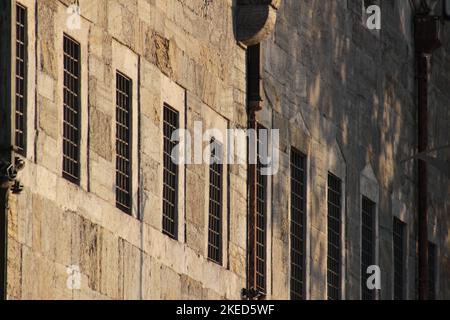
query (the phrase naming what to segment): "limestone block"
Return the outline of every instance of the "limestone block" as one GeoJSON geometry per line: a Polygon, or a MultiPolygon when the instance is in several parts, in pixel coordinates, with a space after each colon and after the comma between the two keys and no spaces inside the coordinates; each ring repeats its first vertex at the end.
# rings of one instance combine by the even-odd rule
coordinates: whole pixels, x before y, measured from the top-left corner
{"type": "MultiPolygon", "coordinates": [[[[17,199],[17,214],[18,228],[17,241],[20,243],[30,247],[32,246],[32,215],[28,214],[32,211],[32,196],[29,188],[27,191],[22,193],[17,199]]],[[[12,236],[11,232],[9,232],[9,235],[12,236]]]]}
{"type": "Polygon", "coordinates": [[[22,288],[27,288],[22,291],[22,299],[32,300],[37,299],[50,300],[55,298],[54,293],[55,295],[55,264],[41,255],[36,254],[29,248],[23,247],[22,258],[22,288]]]}
{"type": "Polygon", "coordinates": [[[137,248],[122,239],[119,247],[121,251],[121,256],[123,264],[123,285],[122,292],[119,292],[119,294],[123,299],[128,300],[133,300],[140,299],[141,295],[141,285],[142,281],[143,273],[141,262],[142,257],[141,256],[142,252],[137,248]]]}
{"type": "Polygon", "coordinates": [[[193,280],[193,279],[186,275],[181,275],[180,278],[181,284],[181,288],[180,299],[195,300],[201,300],[203,291],[202,288],[202,283],[198,281],[193,280]]]}
{"type": "Polygon", "coordinates": [[[57,79],[57,52],[55,49],[55,45],[54,41],[55,37],[55,15],[57,8],[57,2],[49,0],[40,1],[37,7],[37,17],[40,22],[38,25],[39,28],[38,33],[41,35],[38,47],[39,51],[39,69],[51,76],[53,79],[57,79]]]}
{"type": "Polygon", "coordinates": [[[55,102],[55,92],[56,82],[54,78],[47,74],[41,71],[36,71],[38,72],[37,77],[37,91],[38,93],[41,97],[38,97],[39,100],[42,97],[48,100],[52,102],[55,102]]]}
{"type": "Polygon", "coordinates": [[[87,275],[89,288],[98,291],[100,287],[100,281],[102,272],[101,267],[101,256],[103,231],[102,228],[81,217],[78,227],[78,234],[80,235],[73,239],[73,241],[79,241],[79,252],[75,252],[74,261],[79,262],[80,270],[83,274],[87,275]]]}
{"type": "Polygon", "coordinates": [[[115,177],[112,173],[116,170],[114,165],[103,158],[98,156],[94,153],[91,153],[90,166],[91,187],[91,191],[96,195],[103,199],[108,201],[111,203],[115,203],[115,177]]]}
{"type": "Polygon", "coordinates": [[[204,171],[204,166],[196,165],[191,165],[186,172],[186,219],[200,228],[205,225],[205,198],[206,194],[205,187],[205,180],[196,174],[191,171],[190,169],[194,167],[198,167],[204,171]]]}
{"type": "Polygon", "coordinates": [[[156,300],[160,299],[160,290],[162,283],[166,283],[161,281],[160,271],[162,266],[153,258],[145,253],[143,263],[143,300],[156,300]]]}
{"type": "Polygon", "coordinates": [[[289,291],[284,288],[289,288],[290,284],[290,272],[289,263],[286,263],[286,261],[290,261],[288,242],[281,241],[275,238],[272,242],[272,283],[272,298],[277,299],[289,299],[289,291]]]}
{"type": "MultiPolygon", "coordinates": [[[[163,143],[162,131],[160,125],[160,119],[161,113],[160,108],[152,108],[152,114],[154,118],[150,119],[143,115],[141,117],[141,130],[142,135],[141,140],[141,152],[145,154],[145,158],[153,162],[161,162],[163,158],[162,155],[163,143]]],[[[155,165],[151,164],[152,168],[155,165]]],[[[142,163],[146,163],[143,160],[142,163]]]]}
{"type": "Polygon", "coordinates": [[[104,231],[101,241],[102,241],[101,248],[101,256],[100,260],[101,268],[100,287],[99,291],[103,294],[114,299],[118,299],[119,297],[119,240],[117,236],[108,231],[104,231]]]}
{"type": "Polygon", "coordinates": [[[161,294],[161,300],[173,300],[180,299],[181,285],[181,279],[180,275],[168,267],[162,266],[160,271],[161,281],[161,288],[160,286],[161,294]]]}
{"type": "MultiPolygon", "coordinates": [[[[187,218],[186,231],[186,244],[192,249],[200,255],[205,255],[206,251],[205,246],[205,233],[204,231],[206,227],[205,223],[198,225],[187,218]]],[[[195,210],[196,215],[201,216],[205,217],[203,211],[195,210]]]]}
{"type": "Polygon", "coordinates": [[[233,243],[229,243],[229,257],[230,271],[238,275],[244,275],[246,272],[246,260],[247,258],[245,249],[233,243]]]}
{"type": "Polygon", "coordinates": [[[112,151],[111,132],[112,120],[111,116],[105,114],[99,110],[95,108],[91,108],[90,117],[90,145],[93,150],[100,156],[108,161],[112,161],[112,151]]]}
{"type": "Polygon", "coordinates": [[[7,270],[8,279],[7,286],[7,294],[10,299],[21,299],[22,293],[22,276],[21,272],[22,252],[22,248],[21,244],[11,237],[8,237],[7,270]]]}

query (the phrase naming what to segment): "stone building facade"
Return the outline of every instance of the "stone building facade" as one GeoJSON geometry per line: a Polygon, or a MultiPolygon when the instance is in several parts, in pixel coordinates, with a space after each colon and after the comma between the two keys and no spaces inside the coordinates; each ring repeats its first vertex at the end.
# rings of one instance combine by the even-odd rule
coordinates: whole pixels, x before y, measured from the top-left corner
{"type": "MultiPolygon", "coordinates": [[[[19,175],[24,191],[8,195],[7,252],[7,299],[242,299],[242,289],[248,287],[248,169],[246,164],[224,164],[220,182],[221,246],[219,264],[208,257],[211,169],[207,164],[180,165],[176,181],[178,213],[172,236],[163,231],[165,186],[164,137],[166,107],[178,114],[178,126],[193,132],[199,120],[205,130],[243,129],[247,127],[247,45],[237,40],[236,11],[240,3],[251,5],[252,1],[212,0],[79,0],[80,18],[79,25],[70,0],[16,0],[26,11],[26,110],[25,151],[18,155],[26,163],[19,175]],[[64,129],[66,96],[64,38],[79,44],[79,151],[77,184],[63,176],[64,129]],[[129,84],[129,145],[130,207],[127,213],[117,207],[117,102],[118,73],[125,76],[129,84]]],[[[369,1],[286,0],[265,2],[272,9],[268,19],[276,23],[261,43],[263,109],[256,114],[262,127],[280,129],[280,171],[266,180],[265,263],[265,298],[270,299],[290,299],[292,295],[292,150],[298,150],[305,158],[304,201],[303,294],[306,299],[326,299],[329,295],[329,184],[330,174],[340,181],[340,220],[339,299],[360,299],[362,295],[362,197],[374,205],[374,263],[381,269],[381,288],[376,295],[380,299],[394,298],[394,272],[393,217],[404,223],[404,299],[416,299],[418,278],[416,161],[417,139],[416,65],[413,31],[413,12],[408,1],[381,0],[382,30],[368,31],[363,13],[369,1]]],[[[429,165],[429,238],[437,250],[433,274],[436,298],[450,299],[450,177],[429,165]]],[[[450,144],[450,90],[450,26],[443,28],[443,46],[433,55],[430,85],[430,149],[438,148],[431,155],[449,164],[450,150],[438,147],[450,144]]],[[[227,141],[220,141],[228,149],[227,141]]]]}

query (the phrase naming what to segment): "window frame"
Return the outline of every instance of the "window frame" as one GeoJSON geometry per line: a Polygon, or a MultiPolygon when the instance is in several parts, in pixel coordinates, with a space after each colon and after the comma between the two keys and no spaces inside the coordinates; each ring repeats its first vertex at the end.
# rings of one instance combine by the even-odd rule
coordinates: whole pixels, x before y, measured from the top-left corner
{"type": "Polygon", "coordinates": [[[290,163],[290,300],[305,300],[307,291],[307,249],[308,209],[308,177],[309,179],[308,170],[308,157],[302,152],[291,146],[290,163]],[[298,156],[302,163],[301,165],[295,165],[302,173],[302,180],[297,182],[303,185],[303,192],[300,191],[303,203],[302,222],[302,236],[301,234],[303,245],[298,249],[303,251],[302,265],[302,273],[303,281],[301,290],[302,292],[298,293],[293,291],[293,280],[294,282],[293,271],[294,264],[293,260],[294,250],[294,237],[293,232],[294,228],[293,209],[293,203],[294,189],[293,191],[294,176],[293,172],[294,166],[293,157],[294,155],[298,156]],[[297,294],[297,298],[293,296],[297,294]]]}
{"type": "MultiPolygon", "coordinates": [[[[326,277],[327,289],[327,300],[339,300],[344,299],[343,276],[345,272],[343,265],[344,256],[343,253],[343,248],[345,245],[345,241],[343,238],[344,234],[343,230],[344,220],[343,214],[344,216],[344,187],[343,180],[337,176],[330,172],[328,172],[327,179],[327,246],[327,273],[326,277]],[[330,257],[329,251],[330,245],[329,241],[330,235],[330,228],[329,224],[330,214],[330,178],[335,180],[338,184],[339,188],[339,191],[331,190],[339,194],[339,211],[340,216],[339,223],[339,231],[338,236],[339,244],[338,251],[339,255],[338,259],[338,267],[339,269],[337,273],[338,285],[339,286],[335,288],[338,290],[338,297],[334,298],[330,296],[330,288],[333,285],[328,281],[330,280],[328,275],[330,271],[331,272],[329,267],[330,257]]],[[[338,205],[332,204],[336,206],[338,205]]]]}
{"type": "Polygon", "coordinates": [[[15,55],[15,88],[14,92],[15,96],[14,117],[14,145],[18,154],[26,158],[28,149],[27,147],[28,137],[27,139],[28,131],[28,91],[29,63],[29,54],[28,50],[29,40],[29,27],[28,18],[29,14],[27,6],[26,6],[19,2],[16,2],[16,20],[15,18],[16,33],[15,46],[16,44],[15,55]],[[18,92],[18,78],[22,78],[23,82],[23,88],[22,92],[18,92]],[[18,105],[19,101],[18,96],[20,94],[23,101],[22,110],[18,112],[18,105]],[[23,29],[23,38],[19,39],[18,29],[20,24],[23,29]],[[20,57],[17,49],[19,46],[23,46],[24,56],[20,57]],[[21,68],[23,72],[20,76],[18,73],[18,69],[19,61],[17,60],[23,60],[21,68]],[[21,114],[21,132],[18,132],[18,114],[21,114]],[[19,10],[23,10],[23,21],[19,21],[19,10]],[[21,136],[23,141],[19,146],[18,142],[18,136],[21,136]]]}
{"type": "Polygon", "coordinates": [[[397,217],[393,217],[393,229],[392,233],[393,239],[392,243],[393,251],[393,271],[392,275],[393,279],[393,300],[407,300],[407,258],[406,260],[407,252],[407,224],[401,220],[397,217]],[[401,251],[402,267],[400,268],[402,280],[402,288],[401,297],[396,296],[396,287],[397,289],[396,278],[397,271],[396,268],[396,260],[398,256],[395,251],[397,247],[401,248],[402,252],[401,251]],[[400,245],[396,245],[396,236],[399,237],[401,236],[396,232],[397,226],[402,230],[401,239],[402,243],[400,245]]]}
{"type": "MultiPolygon", "coordinates": [[[[115,39],[112,39],[112,66],[110,98],[110,105],[100,105],[94,106],[100,111],[111,117],[111,135],[112,161],[99,163],[96,156],[90,158],[90,164],[96,167],[105,163],[107,171],[115,172],[117,166],[116,161],[116,137],[117,133],[116,122],[116,89],[117,85],[116,72],[119,72],[131,80],[132,84],[130,108],[131,110],[131,123],[130,136],[131,146],[130,150],[131,166],[131,214],[123,214],[123,211],[116,207],[116,197],[115,191],[116,177],[114,173],[107,177],[98,177],[97,172],[91,172],[90,177],[97,177],[92,179],[91,183],[97,185],[99,181],[106,183],[111,184],[112,189],[107,192],[101,194],[101,196],[109,200],[118,213],[127,218],[142,219],[141,197],[139,195],[139,185],[140,181],[139,168],[140,155],[139,150],[139,144],[141,132],[139,126],[141,114],[140,111],[140,99],[139,90],[140,86],[139,75],[139,60],[138,55],[126,46],[115,39]]],[[[83,23],[82,26],[88,26],[88,23],[83,23]]],[[[93,193],[98,191],[93,189],[93,193]]]]}
{"type": "Polygon", "coordinates": [[[173,149],[177,144],[171,141],[171,136],[166,135],[164,126],[167,124],[169,126],[174,127],[172,133],[180,128],[180,112],[167,103],[164,103],[163,108],[163,117],[162,121],[163,129],[163,169],[163,178],[162,217],[162,232],[166,235],[174,240],[178,240],[178,231],[180,211],[179,210],[179,195],[180,191],[179,184],[180,166],[177,164],[173,164],[175,168],[173,173],[170,172],[170,168],[166,168],[166,156],[170,158],[173,149]],[[166,198],[166,194],[170,191],[169,188],[174,188],[174,197],[172,205],[174,208],[174,217],[169,217],[165,210],[165,202],[169,202],[171,200],[166,198]],[[166,110],[172,113],[176,118],[176,124],[166,121],[166,110]],[[173,184],[174,186],[169,185],[170,181],[166,182],[166,172],[168,172],[175,176],[173,184]],[[165,222],[169,219],[173,220],[173,231],[165,229],[165,222]],[[164,155],[169,152],[166,149],[166,143],[172,144],[172,149],[170,150],[170,154],[164,155]]]}
{"type": "Polygon", "coordinates": [[[224,238],[224,180],[226,171],[224,167],[223,160],[225,155],[224,153],[225,149],[222,143],[213,138],[210,144],[211,147],[214,143],[217,146],[211,152],[211,162],[208,170],[209,174],[208,207],[208,243],[207,256],[208,260],[219,265],[223,265],[224,238]],[[215,243],[212,243],[211,234],[218,233],[219,240],[217,245],[218,249],[214,248],[215,243]],[[218,225],[215,230],[211,223],[214,219],[218,220],[218,225]],[[215,214],[212,212],[214,204],[219,206],[218,210],[215,214]],[[213,189],[217,189],[218,193],[215,198],[212,197],[213,193],[213,189]],[[219,159],[215,153],[217,147],[220,152],[219,159]],[[213,162],[213,159],[217,159],[222,163],[213,162]],[[217,249],[216,256],[212,256],[215,250],[213,249],[217,249]],[[214,180],[213,178],[214,174],[216,175],[214,180]]]}
{"type": "Polygon", "coordinates": [[[117,69],[115,73],[116,81],[116,85],[115,90],[116,94],[115,107],[116,114],[115,121],[116,131],[115,140],[116,150],[115,148],[116,177],[115,190],[116,194],[115,199],[115,204],[118,209],[129,215],[132,215],[134,197],[133,196],[133,149],[134,148],[133,139],[134,132],[133,127],[133,114],[134,116],[133,107],[133,79],[117,69]],[[124,122],[128,122],[128,127],[126,128],[128,136],[124,138],[117,136],[120,134],[117,129],[120,126],[127,127],[123,123],[119,122],[117,116],[120,108],[123,109],[119,104],[118,98],[121,93],[126,94],[122,89],[128,89],[128,102],[127,102],[129,109],[127,112],[129,118],[124,122]],[[118,153],[117,147],[121,143],[128,143],[128,158],[118,153]],[[125,176],[127,175],[126,171],[128,171],[128,182],[124,182],[126,186],[118,185],[119,175],[125,176]],[[128,192],[128,204],[122,202],[119,198],[120,193],[126,196],[125,192],[128,192]],[[119,88],[119,84],[118,81],[120,77],[125,82],[124,85],[128,85],[128,88],[119,88]],[[122,170],[119,168],[124,162],[128,162],[128,167],[122,170]],[[126,185],[128,183],[128,189],[126,185]]]}
{"type": "MultiPolygon", "coordinates": [[[[258,228],[263,230],[263,238],[264,242],[260,244],[263,248],[264,258],[258,257],[258,248],[255,252],[257,263],[255,272],[256,276],[257,290],[266,295],[268,294],[269,290],[270,273],[269,270],[269,262],[271,250],[270,249],[270,240],[271,234],[270,229],[271,229],[269,208],[271,204],[270,199],[270,192],[269,187],[270,183],[269,176],[265,176],[261,174],[261,170],[263,167],[259,159],[260,151],[260,130],[267,130],[267,128],[258,123],[257,126],[256,138],[257,148],[256,157],[257,155],[256,175],[257,185],[256,187],[257,191],[256,204],[257,216],[255,230],[256,237],[258,237],[258,228]],[[264,229],[258,227],[258,215],[262,215],[258,211],[258,204],[263,209],[264,217],[263,216],[264,221],[263,228],[264,229]],[[258,260],[263,260],[263,271],[258,271],[258,260]],[[262,280],[262,284],[258,283],[258,278],[262,280]],[[263,192],[262,199],[258,193],[263,192]]],[[[256,245],[258,247],[258,239],[256,245]]]]}
{"type": "Polygon", "coordinates": [[[362,194],[361,199],[361,265],[361,300],[377,300],[377,291],[373,290],[369,291],[366,285],[368,276],[366,272],[368,267],[371,265],[377,265],[377,206],[376,202],[372,200],[368,197],[362,194]],[[371,215],[371,226],[367,226],[371,233],[372,233],[370,241],[371,241],[371,249],[370,247],[372,258],[371,256],[372,261],[367,263],[367,266],[364,260],[364,234],[365,222],[364,215],[366,214],[371,215]],[[368,296],[364,297],[366,293],[368,296]],[[367,212],[370,210],[372,212],[367,212]],[[363,291],[368,290],[365,292],[363,291]]]}
{"type": "Polygon", "coordinates": [[[81,143],[81,139],[83,127],[82,122],[82,98],[81,90],[82,74],[81,70],[82,58],[82,50],[80,42],[69,35],[63,32],[63,104],[63,119],[62,117],[63,128],[62,143],[63,141],[62,156],[63,161],[62,164],[62,176],[68,181],[77,185],[80,185],[81,181],[81,151],[82,147],[81,143]],[[70,42],[71,45],[75,45],[78,51],[77,69],[78,74],[74,75],[70,70],[66,69],[65,59],[67,55],[70,59],[75,60],[74,56],[66,52],[66,40],[70,42]],[[74,109],[74,106],[68,106],[65,101],[65,95],[71,93],[76,94],[77,99],[76,112],[76,125],[72,122],[66,121],[66,114],[69,109],[74,109]],[[65,153],[66,140],[69,143],[76,145],[76,158],[74,158],[67,160],[72,162],[72,166],[75,162],[77,166],[74,172],[68,172],[69,169],[65,167],[66,159],[72,156],[65,153]],[[75,77],[77,76],[76,88],[78,92],[73,92],[72,88],[68,88],[65,83],[66,75],[75,77]],[[66,137],[66,123],[68,127],[72,126],[76,127],[77,134],[76,141],[70,140],[70,137],[66,137]]]}

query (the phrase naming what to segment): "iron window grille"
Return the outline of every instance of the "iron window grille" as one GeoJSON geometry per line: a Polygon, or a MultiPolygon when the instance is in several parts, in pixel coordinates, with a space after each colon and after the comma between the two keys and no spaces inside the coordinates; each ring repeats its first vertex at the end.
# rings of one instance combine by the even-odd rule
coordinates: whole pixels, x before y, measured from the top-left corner
{"type": "Polygon", "coordinates": [[[257,149],[256,190],[257,195],[256,200],[256,278],[257,290],[262,293],[266,293],[266,240],[267,206],[267,176],[261,174],[263,166],[261,162],[261,147],[263,147],[260,137],[259,131],[266,129],[263,127],[258,125],[257,149]]]}
{"type": "Polygon", "coordinates": [[[116,75],[116,207],[128,214],[131,214],[132,210],[132,143],[131,139],[132,135],[132,80],[119,72],[117,72],[116,75]]]}
{"type": "Polygon", "coordinates": [[[306,156],[300,152],[293,148],[291,150],[291,258],[291,275],[290,284],[291,300],[303,300],[305,297],[305,239],[306,205],[306,176],[306,156]]]}
{"type": "Polygon", "coordinates": [[[367,282],[368,277],[367,270],[369,266],[374,265],[375,261],[375,218],[376,204],[367,198],[363,196],[362,199],[362,214],[361,233],[362,237],[361,256],[361,291],[363,300],[375,300],[375,291],[368,288],[367,282]]]}
{"type": "Polygon", "coordinates": [[[179,113],[168,105],[164,105],[163,118],[163,197],[163,216],[162,227],[163,233],[174,239],[177,239],[178,211],[178,166],[172,159],[172,151],[176,145],[176,141],[172,141],[172,135],[179,127],[179,113]]]}
{"type": "Polygon", "coordinates": [[[64,34],[63,46],[64,52],[64,83],[63,92],[64,102],[63,131],[63,177],[72,182],[78,184],[80,177],[80,47],[79,43],[64,34]]]}
{"type": "Polygon", "coordinates": [[[405,266],[406,268],[405,259],[405,235],[406,226],[403,222],[396,218],[394,218],[393,227],[393,236],[394,270],[394,300],[403,300],[405,297],[405,266]]]}
{"type": "Polygon", "coordinates": [[[212,261],[218,264],[222,264],[222,195],[223,177],[222,150],[222,145],[218,142],[213,140],[211,144],[211,161],[209,171],[209,203],[208,252],[208,258],[212,261]]]}
{"type": "Polygon", "coordinates": [[[328,175],[328,243],[327,266],[327,294],[329,300],[337,300],[341,299],[341,220],[341,207],[342,187],[342,183],[340,179],[330,173],[328,175]]]}
{"type": "Polygon", "coordinates": [[[429,291],[428,296],[428,300],[435,300],[436,298],[436,256],[437,258],[436,252],[437,254],[436,246],[434,243],[430,242],[428,244],[428,265],[429,271],[428,276],[429,280],[428,287],[429,291]]]}
{"type": "Polygon", "coordinates": [[[16,99],[15,104],[15,145],[17,152],[25,156],[26,152],[26,91],[27,81],[26,77],[27,63],[27,9],[18,3],[16,6],[16,69],[15,76],[16,80],[15,95],[16,99]]]}

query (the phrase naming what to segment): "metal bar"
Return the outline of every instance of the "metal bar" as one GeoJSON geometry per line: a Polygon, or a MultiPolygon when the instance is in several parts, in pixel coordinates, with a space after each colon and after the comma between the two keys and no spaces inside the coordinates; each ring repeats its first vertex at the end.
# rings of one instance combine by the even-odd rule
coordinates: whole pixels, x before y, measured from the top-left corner
{"type": "Polygon", "coordinates": [[[255,245],[256,251],[256,291],[259,299],[264,298],[267,290],[266,286],[267,262],[266,242],[267,242],[266,236],[267,216],[267,177],[261,174],[262,166],[260,159],[261,149],[262,146],[258,130],[265,129],[257,124],[257,153],[256,176],[256,216],[255,225],[256,241],[255,245]]]}
{"type": "MultiPolygon", "coordinates": [[[[258,291],[258,282],[257,231],[257,220],[258,216],[257,209],[257,194],[258,190],[257,186],[258,180],[256,158],[256,161],[248,161],[248,193],[249,201],[248,224],[248,285],[247,292],[248,298],[253,299],[258,298],[260,294],[258,291]]],[[[261,56],[260,44],[247,47],[247,108],[248,130],[257,133],[258,126],[256,119],[256,112],[261,109],[261,56]]],[[[251,145],[249,138],[248,149],[248,156],[249,160],[252,155],[257,155],[257,139],[254,139],[255,145],[251,145]]]]}
{"type": "Polygon", "coordinates": [[[15,106],[15,96],[13,86],[15,75],[15,63],[12,62],[16,55],[16,48],[15,44],[16,32],[15,24],[16,18],[16,9],[14,0],[5,0],[0,2],[0,58],[0,92],[0,194],[0,299],[7,299],[7,279],[8,223],[7,201],[10,187],[6,172],[1,172],[1,166],[12,164],[14,156],[12,150],[13,138],[15,132],[14,117],[12,106],[15,106]]]}
{"type": "MultiPolygon", "coordinates": [[[[426,300],[428,297],[428,223],[427,200],[427,163],[419,158],[418,163],[418,214],[419,230],[418,234],[419,252],[419,300],[426,300]]],[[[424,54],[419,54],[418,59],[418,153],[426,152],[428,145],[428,76],[429,56],[424,54]]]]}
{"type": "MultiPolygon", "coordinates": [[[[257,168],[256,164],[249,164],[248,172],[249,178],[249,245],[249,275],[248,280],[249,284],[249,288],[256,288],[257,284],[257,270],[256,266],[257,262],[256,249],[256,223],[257,215],[256,211],[257,203],[257,190],[256,186],[257,182],[257,168]]],[[[255,116],[255,112],[250,110],[249,117],[248,129],[252,129],[256,131],[257,129],[256,121],[255,116]]],[[[249,148],[256,148],[256,145],[252,147],[249,143],[249,148]]],[[[250,151],[249,154],[250,157],[250,151]]]]}

